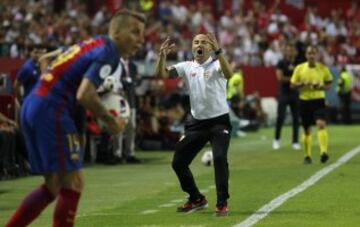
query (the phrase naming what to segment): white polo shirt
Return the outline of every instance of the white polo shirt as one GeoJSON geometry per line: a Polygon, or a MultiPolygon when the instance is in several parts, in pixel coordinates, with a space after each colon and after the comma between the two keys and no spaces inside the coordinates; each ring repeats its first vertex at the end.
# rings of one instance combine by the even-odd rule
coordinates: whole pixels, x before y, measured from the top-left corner
{"type": "Polygon", "coordinates": [[[200,64],[195,61],[189,61],[181,62],[172,66],[176,69],[179,76],[183,77],[184,80],[189,89],[191,112],[194,118],[200,120],[212,118],[225,114],[229,112],[226,95],[227,81],[222,72],[219,61],[210,58],[202,64],[200,64]]]}

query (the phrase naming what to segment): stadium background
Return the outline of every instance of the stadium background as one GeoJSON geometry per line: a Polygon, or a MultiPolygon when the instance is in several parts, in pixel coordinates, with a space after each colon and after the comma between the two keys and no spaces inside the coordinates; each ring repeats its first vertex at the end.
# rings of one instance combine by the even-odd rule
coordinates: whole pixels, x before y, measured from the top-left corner
{"type": "MultiPolygon", "coordinates": [[[[49,51],[98,34],[106,34],[108,21],[115,10],[124,7],[144,12],[148,17],[143,48],[133,58],[138,67],[138,85],[136,91],[137,107],[137,148],[148,150],[171,149],[179,137],[188,110],[187,93],[180,79],[161,80],[154,73],[154,67],[160,43],[168,36],[177,44],[176,50],[168,56],[169,64],[192,59],[190,47],[193,35],[197,33],[216,32],[219,42],[235,70],[241,70],[244,80],[244,107],[238,117],[256,123],[249,130],[256,130],[261,126],[269,127],[275,123],[278,89],[278,85],[275,71],[278,61],[282,59],[283,46],[287,43],[292,43],[298,49],[298,61],[305,61],[305,47],[311,43],[319,49],[319,60],[329,67],[334,77],[333,87],[326,95],[330,123],[340,123],[340,112],[341,104],[336,92],[340,69],[345,66],[353,76],[351,112],[354,123],[360,121],[360,10],[356,1],[274,0],[269,1],[229,0],[198,1],[176,0],[144,0],[136,1],[114,0],[75,0],[61,1],[53,0],[33,1],[18,0],[14,1],[6,0],[0,3],[1,14],[0,41],[0,112],[13,119],[18,117],[13,86],[18,70],[29,56],[29,48],[34,45],[44,47],[49,51]]],[[[101,134],[94,123],[89,119],[88,136],[101,134]]]]}
{"type": "MultiPolygon", "coordinates": [[[[274,70],[274,66],[281,57],[281,51],[284,44],[290,41],[297,45],[300,55],[304,55],[304,46],[309,43],[314,44],[319,48],[321,61],[331,68],[336,82],[339,72],[339,65],[352,65],[360,63],[360,38],[359,11],[356,1],[347,0],[341,1],[294,0],[276,1],[246,1],[228,0],[198,1],[177,0],[173,1],[131,1],[113,0],[101,1],[97,0],[81,1],[18,1],[2,1],[0,7],[2,12],[1,17],[2,25],[0,31],[0,72],[2,76],[3,86],[1,98],[1,111],[13,117],[14,113],[11,85],[17,71],[28,55],[27,47],[34,44],[44,45],[50,50],[62,45],[68,45],[88,36],[105,33],[107,20],[117,8],[125,6],[142,10],[149,16],[146,34],[146,42],[143,49],[135,58],[138,63],[141,76],[146,77],[153,77],[154,62],[159,44],[169,33],[179,47],[169,59],[173,61],[191,59],[191,54],[189,50],[192,35],[199,32],[207,32],[216,31],[219,41],[234,64],[243,71],[246,95],[258,91],[261,97],[277,97],[277,84],[274,70]]],[[[360,95],[358,70],[354,75],[353,104],[353,112],[358,119],[360,95]]],[[[339,107],[339,101],[333,89],[327,97],[329,107],[339,107]]],[[[168,94],[175,85],[175,81],[165,81],[165,93],[168,94]]]]}

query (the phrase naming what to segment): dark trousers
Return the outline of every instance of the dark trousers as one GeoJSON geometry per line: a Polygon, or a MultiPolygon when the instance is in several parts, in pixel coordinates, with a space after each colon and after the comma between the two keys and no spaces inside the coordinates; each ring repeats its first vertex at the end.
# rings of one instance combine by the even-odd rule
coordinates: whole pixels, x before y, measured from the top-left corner
{"type": "Polygon", "coordinates": [[[350,109],[351,103],[351,92],[347,92],[349,93],[340,93],[338,94],[341,101],[341,117],[342,123],[347,124],[351,124],[351,113],[350,109]]]}
{"type": "Polygon", "coordinates": [[[283,94],[279,96],[278,102],[277,115],[276,124],[275,135],[275,139],[278,140],[281,138],[281,131],[286,115],[286,111],[288,105],[290,108],[291,113],[292,117],[292,125],[293,135],[292,140],[293,144],[298,142],[299,128],[299,99],[297,94],[294,94],[286,95],[283,94]]]}
{"type": "Polygon", "coordinates": [[[175,152],[172,163],[172,166],[180,182],[183,191],[187,192],[190,196],[190,200],[194,200],[202,196],[196,184],[189,166],[192,161],[199,152],[206,144],[209,141],[212,147],[213,156],[214,162],[217,197],[217,203],[218,205],[226,203],[226,202],[229,197],[228,189],[229,167],[228,169],[227,155],[230,139],[231,128],[228,114],[215,118],[204,120],[192,120],[185,126],[185,134],[175,146],[175,152]]]}
{"type": "Polygon", "coordinates": [[[22,176],[27,175],[28,171],[26,164],[25,147],[22,136],[19,131],[12,131],[14,132],[6,131],[0,131],[0,179],[4,178],[8,178],[22,176]]]}

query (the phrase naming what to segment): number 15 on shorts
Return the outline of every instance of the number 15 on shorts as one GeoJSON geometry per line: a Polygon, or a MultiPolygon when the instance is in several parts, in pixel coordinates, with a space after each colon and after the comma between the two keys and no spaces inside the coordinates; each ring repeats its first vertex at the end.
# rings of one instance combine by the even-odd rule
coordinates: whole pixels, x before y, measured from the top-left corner
{"type": "Polygon", "coordinates": [[[70,155],[70,159],[73,161],[75,161],[79,160],[80,150],[80,144],[79,139],[77,134],[68,134],[67,137],[67,141],[70,155]]]}

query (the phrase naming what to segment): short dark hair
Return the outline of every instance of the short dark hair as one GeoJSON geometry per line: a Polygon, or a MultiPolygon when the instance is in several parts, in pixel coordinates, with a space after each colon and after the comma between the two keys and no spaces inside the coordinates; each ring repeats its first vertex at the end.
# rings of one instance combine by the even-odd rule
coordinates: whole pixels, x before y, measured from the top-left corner
{"type": "Polygon", "coordinates": [[[146,22],[146,16],[143,14],[132,10],[124,9],[118,10],[113,16],[110,22],[110,26],[109,29],[112,29],[113,27],[128,21],[129,18],[132,17],[136,19],[145,24],[146,22]]]}

